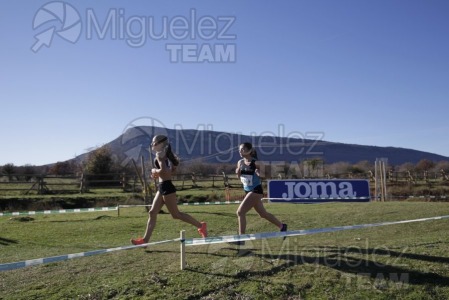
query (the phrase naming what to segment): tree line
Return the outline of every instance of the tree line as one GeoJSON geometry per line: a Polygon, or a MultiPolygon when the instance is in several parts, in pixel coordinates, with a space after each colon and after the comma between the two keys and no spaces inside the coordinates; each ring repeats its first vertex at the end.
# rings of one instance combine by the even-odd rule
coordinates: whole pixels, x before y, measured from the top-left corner
{"type": "MultiPolygon", "coordinates": [[[[34,166],[30,165],[16,166],[11,163],[0,166],[0,174],[11,180],[22,180],[29,181],[35,175],[41,174],[52,175],[68,175],[85,173],[95,175],[117,173],[122,173],[131,174],[136,173],[136,169],[134,165],[129,163],[125,166],[121,165],[121,162],[117,161],[108,147],[103,146],[89,153],[87,159],[82,162],[78,162],[71,160],[56,163],[51,165],[43,166],[34,166]]],[[[347,162],[339,162],[327,164],[320,158],[312,158],[296,163],[294,172],[302,177],[309,175],[316,177],[325,176],[329,174],[351,174],[355,175],[367,173],[374,170],[374,162],[364,160],[355,164],[351,164],[347,162]]],[[[234,174],[236,164],[226,163],[221,164],[205,163],[200,160],[195,160],[181,164],[177,171],[178,173],[183,174],[191,173],[201,175],[209,175],[234,174]]],[[[432,172],[449,174],[449,161],[443,161],[435,162],[427,159],[423,159],[417,163],[406,163],[399,165],[389,165],[388,167],[390,172],[432,172]]],[[[279,171],[286,177],[290,177],[292,170],[287,166],[284,170],[279,171]]],[[[152,164],[146,163],[147,175],[152,164]]]]}

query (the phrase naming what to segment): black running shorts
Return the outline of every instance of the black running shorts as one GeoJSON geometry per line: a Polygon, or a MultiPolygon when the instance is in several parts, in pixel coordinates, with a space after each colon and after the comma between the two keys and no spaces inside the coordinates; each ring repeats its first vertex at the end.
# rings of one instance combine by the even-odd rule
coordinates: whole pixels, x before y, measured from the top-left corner
{"type": "Polygon", "coordinates": [[[160,183],[159,184],[159,192],[163,195],[168,195],[176,192],[176,189],[171,180],[167,180],[160,183]]]}
{"type": "Polygon", "coordinates": [[[258,194],[262,194],[263,196],[263,189],[261,185],[258,185],[255,187],[250,191],[245,191],[246,194],[250,192],[252,192],[258,194]]]}

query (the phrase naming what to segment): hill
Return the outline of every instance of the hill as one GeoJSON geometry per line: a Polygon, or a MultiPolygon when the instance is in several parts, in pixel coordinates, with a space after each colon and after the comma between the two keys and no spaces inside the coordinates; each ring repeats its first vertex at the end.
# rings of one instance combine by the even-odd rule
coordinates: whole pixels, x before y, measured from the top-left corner
{"type": "MultiPolygon", "coordinates": [[[[262,136],[253,136],[224,132],[188,129],[171,129],[148,126],[138,126],[129,129],[114,140],[106,144],[110,149],[116,159],[125,167],[133,158],[137,163],[142,154],[147,161],[149,157],[148,147],[149,148],[152,138],[156,134],[163,134],[168,136],[173,149],[181,158],[183,162],[189,162],[198,161],[210,163],[234,163],[239,159],[238,146],[243,142],[251,142],[258,150],[259,159],[265,161],[276,161],[299,162],[307,159],[322,158],[326,163],[345,162],[353,164],[365,160],[374,162],[376,158],[387,157],[390,164],[397,165],[409,162],[414,164],[423,159],[427,159],[436,162],[449,159],[449,158],[441,155],[410,149],[394,147],[385,147],[360,145],[290,137],[262,136]]],[[[88,153],[76,157],[77,161],[84,160],[88,153]]]]}

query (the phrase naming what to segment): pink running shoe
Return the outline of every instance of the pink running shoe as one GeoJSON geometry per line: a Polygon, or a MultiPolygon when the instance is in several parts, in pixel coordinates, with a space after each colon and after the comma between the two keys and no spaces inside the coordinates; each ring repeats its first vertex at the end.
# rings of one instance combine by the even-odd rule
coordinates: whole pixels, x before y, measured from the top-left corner
{"type": "Polygon", "coordinates": [[[139,245],[144,244],[146,243],[143,238],[139,238],[135,239],[131,239],[131,243],[134,245],[139,245]]]}
{"type": "Polygon", "coordinates": [[[201,225],[203,225],[199,228],[198,229],[199,234],[204,238],[208,237],[207,236],[207,226],[206,222],[201,222],[201,225]]]}

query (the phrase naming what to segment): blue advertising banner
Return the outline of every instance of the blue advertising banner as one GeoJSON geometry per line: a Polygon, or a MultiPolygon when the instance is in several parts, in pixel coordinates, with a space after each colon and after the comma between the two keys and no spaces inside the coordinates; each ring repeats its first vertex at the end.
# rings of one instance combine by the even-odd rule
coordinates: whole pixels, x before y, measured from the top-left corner
{"type": "Polygon", "coordinates": [[[268,180],[268,201],[273,202],[303,203],[344,202],[370,202],[370,190],[368,180],[345,179],[339,180],[305,179],[301,180],[295,179],[290,180],[268,180]]]}

